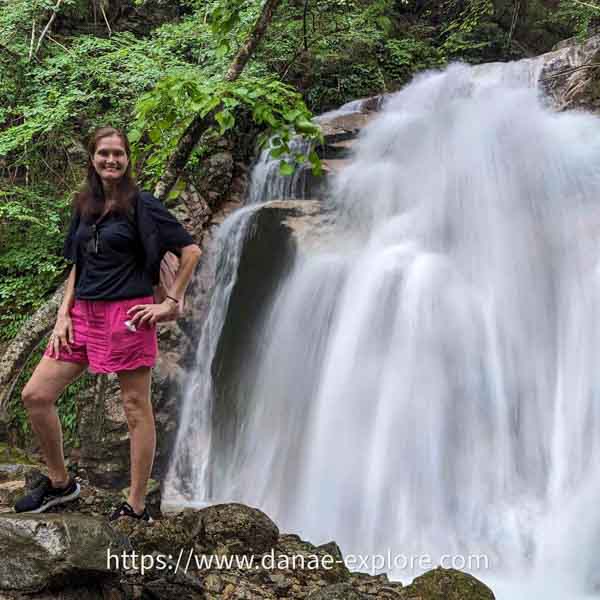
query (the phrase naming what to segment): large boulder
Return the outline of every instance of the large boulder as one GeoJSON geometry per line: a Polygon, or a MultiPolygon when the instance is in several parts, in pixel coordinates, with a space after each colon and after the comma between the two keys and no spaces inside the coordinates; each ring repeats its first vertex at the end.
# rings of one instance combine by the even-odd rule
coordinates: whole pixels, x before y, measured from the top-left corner
{"type": "Polygon", "coordinates": [[[5,554],[0,564],[0,591],[36,592],[49,588],[61,588],[74,581],[80,583],[107,578],[113,574],[107,561],[107,548],[117,553],[130,548],[126,539],[113,530],[103,521],[83,515],[44,515],[3,515],[0,519],[0,546],[5,554]]]}
{"type": "Polygon", "coordinates": [[[166,554],[175,554],[182,548],[189,549],[194,548],[197,553],[214,554],[221,556],[233,555],[237,556],[263,554],[271,550],[275,545],[279,536],[278,528],[272,520],[260,510],[240,504],[231,503],[211,506],[199,511],[187,510],[174,516],[162,519],[149,527],[145,524],[128,519],[119,520],[115,526],[130,539],[134,548],[145,553],[160,552],[166,554]]]}

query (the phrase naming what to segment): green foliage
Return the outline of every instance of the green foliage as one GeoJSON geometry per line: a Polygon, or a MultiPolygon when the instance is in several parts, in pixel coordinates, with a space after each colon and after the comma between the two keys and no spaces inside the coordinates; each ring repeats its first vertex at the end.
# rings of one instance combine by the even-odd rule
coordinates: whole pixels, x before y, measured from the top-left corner
{"type": "MultiPolygon", "coordinates": [[[[201,80],[194,71],[178,71],[162,79],[153,90],[143,95],[137,105],[136,118],[129,136],[136,149],[136,158],[144,156],[143,171],[151,181],[157,180],[162,173],[166,162],[173,152],[181,135],[196,114],[205,117],[216,110],[214,123],[204,136],[205,140],[222,136],[235,126],[237,115],[242,111],[250,112],[254,123],[266,130],[261,137],[263,145],[269,137],[273,137],[275,147],[272,152],[275,158],[289,152],[289,142],[294,134],[299,133],[316,141],[322,140],[319,128],[310,121],[311,115],[298,93],[292,88],[273,78],[243,77],[234,82],[201,80]]],[[[321,167],[317,156],[311,155],[310,159],[316,171],[321,167]]]]}
{"type": "MultiPolygon", "coordinates": [[[[12,0],[3,2],[6,7],[0,13],[0,44],[8,45],[18,54],[29,56],[32,36],[34,41],[34,51],[37,44],[39,37],[55,8],[57,0],[12,0]]],[[[63,0],[58,10],[58,14],[65,14],[72,10],[76,10],[82,6],[82,0],[63,0]]]]}
{"type": "Polygon", "coordinates": [[[354,99],[387,91],[386,78],[377,56],[392,30],[391,12],[394,3],[389,0],[333,0],[309,1],[306,21],[304,17],[304,2],[287,1],[280,9],[286,18],[277,19],[270,28],[265,42],[260,49],[258,57],[268,70],[277,72],[287,81],[303,91],[308,105],[314,112],[322,112],[354,99]]]}
{"type": "MultiPolygon", "coordinates": [[[[26,445],[31,441],[32,433],[26,409],[21,400],[21,392],[42,357],[48,342],[47,336],[29,358],[18,379],[8,405],[9,426],[18,436],[22,445],[26,445]]],[[[78,420],[78,408],[80,395],[91,387],[94,381],[94,376],[85,372],[81,377],[65,389],[57,404],[57,410],[61,422],[65,444],[69,447],[77,447],[79,443],[77,428],[78,420]]]]}
{"type": "Polygon", "coordinates": [[[594,0],[587,0],[583,1],[575,0],[561,0],[557,11],[551,14],[548,19],[549,23],[566,28],[572,32],[572,34],[582,39],[589,34],[592,23],[600,17],[600,5],[594,0]]]}
{"type": "Polygon", "coordinates": [[[68,213],[65,202],[26,188],[14,186],[7,190],[0,189],[0,341],[9,340],[15,335],[26,316],[39,307],[45,296],[55,288],[65,268],[65,264],[60,255],[63,238],[61,231],[62,217],[68,213]]]}
{"type": "Polygon", "coordinates": [[[433,46],[429,42],[413,37],[407,37],[400,39],[392,39],[386,41],[384,52],[381,59],[387,76],[397,87],[401,84],[405,83],[417,72],[430,69],[439,68],[445,65],[445,60],[441,51],[433,46]]]}
{"type": "Polygon", "coordinates": [[[243,39],[255,21],[260,7],[260,3],[243,0],[220,0],[209,4],[207,8],[207,19],[210,24],[211,31],[217,43],[216,57],[223,57],[235,50],[236,45],[243,39]]]}
{"type": "Polygon", "coordinates": [[[12,111],[17,123],[0,133],[0,155],[7,155],[30,143],[29,154],[39,145],[47,146],[49,135],[72,129],[82,120],[88,128],[109,122],[121,127],[127,122],[127,114],[141,93],[156,82],[165,70],[179,64],[177,58],[162,52],[151,43],[139,40],[129,34],[119,34],[107,40],[83,35],[72,44],[68,53],[56,53],[45,58],[43,69],[35,69],[30,72],[27,95],[12,111]]]}
{"type": "Polygon", "coordinates": [[[470,62],[482,62],[495,45],[502,45],[503,41],[500,28],[493,22],[494,12],[494,5],[492,0],[460,0],[456,3],[452,0],[453,8],[459,8],[458,16],[451,20],[441,33],[443,41],[440,49],[442,54],[449,60],[454,60],[458,59],[470,62]]]}

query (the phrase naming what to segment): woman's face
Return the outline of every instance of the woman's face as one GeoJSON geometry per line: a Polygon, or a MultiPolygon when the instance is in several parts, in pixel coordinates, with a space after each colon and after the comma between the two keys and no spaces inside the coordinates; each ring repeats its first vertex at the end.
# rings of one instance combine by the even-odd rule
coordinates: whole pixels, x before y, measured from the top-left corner
{"type": "Polygon", "coordinates": [[[94,167],[103,182],[108,184],[115,183],[125,174],[129,161],[123,141],[118,135],[111,135],[100,139],[97,144],[94,154],[91,159],[94,167]]]}

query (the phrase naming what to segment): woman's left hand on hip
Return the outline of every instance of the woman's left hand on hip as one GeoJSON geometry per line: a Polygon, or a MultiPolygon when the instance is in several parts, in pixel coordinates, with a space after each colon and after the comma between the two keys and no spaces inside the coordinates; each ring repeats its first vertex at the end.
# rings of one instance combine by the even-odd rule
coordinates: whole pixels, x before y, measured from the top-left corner
{"type": "Polygon", "coordinates": [[[173,313],[177,311],[177,305],[167,300],[159,304],[142,304],[131,307],[127,312],[132,325],[139,327],[145,324],[154,325],[162,320],[164,320],[172,317],[173,313]]]}

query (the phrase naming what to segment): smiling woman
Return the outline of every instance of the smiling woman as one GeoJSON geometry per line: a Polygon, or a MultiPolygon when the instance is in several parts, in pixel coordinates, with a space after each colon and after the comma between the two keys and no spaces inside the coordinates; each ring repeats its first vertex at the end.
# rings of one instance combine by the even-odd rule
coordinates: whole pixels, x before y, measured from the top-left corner
{"type": "Polygon", "coordinates": [[[110,136],[99,139],[92,159],[92,163],[96,171],[100,176],[103,181],[107,182],[120,179],[129,165],[129,161],[127,153],[123,140],[119,135],[115,134],[110,136]]]}
{"type": "Polygon", "coordinates": [[[64,463],[61,426],[54,405],[62,391],[88,367],[93,373],[117,373],[131,440],[131,485],[128,500],[115,510],[110,519],[128,517],[146,520],[151,519],[145,507],[145,493],[153,462],[156,437],[150,394],[150,378],[157,354],[156,323],[174,316],[201,254],[200,250],[182,226],[164,206],[149,193],[139,191],[131,174],[129,143],[124,133],[107,126],[96,131],[90,140],[88,172],[84,187],[75,197],[73,217],[65,243],[64,255],[73,264],[55,326],[46,352],[23,391],[23,400],[46,462],[49,475],[29,494],[15,503],[16,512],[43,512],[54,506],[76,499],[80,493],[79,484],[68,476],[64,463]],[[153,287],[158,281],[161,259],[168,250],[180,255],[180,266],[164,301],[157,304],[153,302],[153,287]]]}

